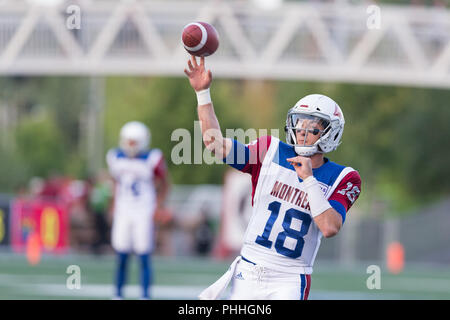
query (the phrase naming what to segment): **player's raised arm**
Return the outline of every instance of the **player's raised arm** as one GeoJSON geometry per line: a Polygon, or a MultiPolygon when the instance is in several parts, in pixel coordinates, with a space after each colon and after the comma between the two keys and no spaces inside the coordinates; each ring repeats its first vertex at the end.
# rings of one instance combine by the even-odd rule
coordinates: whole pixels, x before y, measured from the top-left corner
{"type": "Polygon", "coordinates": [[[188,76],[190,84],[197,94],[198,105],[197,109],[204,143],[208,150],[212,151],[218,158],[225,158],[231,150],[232,144],[231,140],[223,137],[218,120],[215,114],[210,94],[210,87],[212,80],[212,76],[211,71],[205,69],[205,57],[200,57],[200,63],[198,63],[195,56],[191,56],[191,59],[187,62],[188,66],[184,70],[185,74],[188,76]]]}

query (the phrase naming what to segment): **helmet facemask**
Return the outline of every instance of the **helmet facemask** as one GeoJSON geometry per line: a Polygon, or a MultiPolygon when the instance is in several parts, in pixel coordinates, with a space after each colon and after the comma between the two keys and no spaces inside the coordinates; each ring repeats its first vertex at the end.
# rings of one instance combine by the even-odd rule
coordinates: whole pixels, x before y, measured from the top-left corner
{"type": "Polygon", "coordinates": [[[318,153],[323,153],[319,145],[322,137],[328,133],[331,127],[331,124],[329,120],[318,116],[306,114],[293,111],[295,112],[289,112],[287,117],[285,130],[286,132],[286,140],[288,144],[293,146],[297,154],[308,157],[318,153]],[[316,140],[311,136],[317,136],[316,140]]]}
{"type": "Polygon", "coordinates": [[[138,142],[137,140],[124,137],[120,139],[120,147],[128,157],[136,157],[141,150],[141,147],[138,142]]]}

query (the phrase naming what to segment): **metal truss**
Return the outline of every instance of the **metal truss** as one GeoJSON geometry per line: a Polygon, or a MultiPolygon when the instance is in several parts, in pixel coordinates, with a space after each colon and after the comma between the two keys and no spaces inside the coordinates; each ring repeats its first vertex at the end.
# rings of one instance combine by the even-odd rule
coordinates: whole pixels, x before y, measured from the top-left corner
{"type": "Polygon", "coordinates": [[[215,26],[220,36],[219,50],[206,60],[215,77],[252,79],[299,80],[385,84],[450,88],[450,12],[444,9],[391,6],[380,6],[379,28],[371,28],[370,22],[376,12],[366,5],[321,4],[304,2],[286,2],[278,9],[267,11],[259,9],[244,1],[160,1],[128,0],[68,1],[55,6],[43,6],[20,0],[0,0],[0,75],[161,75],[182,76],[188,55],[182,47],[180,38],[183,26],[192,21],[207,21],[215,26]],[[67,10],[70,5],[78,5],[80,12],[80,29],[70,29],[67,24],[74,11],[67,10]]]}

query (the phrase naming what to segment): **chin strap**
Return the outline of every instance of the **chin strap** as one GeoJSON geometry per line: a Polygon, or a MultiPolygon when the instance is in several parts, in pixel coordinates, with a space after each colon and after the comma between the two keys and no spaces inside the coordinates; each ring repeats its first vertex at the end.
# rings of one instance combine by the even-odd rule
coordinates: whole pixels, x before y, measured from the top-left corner
{"type": "Polygon", "coordinates": [[[309,157],[317,153],[317,147],[315,146],[311,146],[313,147],[294,147],[295,151],[299,156],[308,157],[309,157]]]}

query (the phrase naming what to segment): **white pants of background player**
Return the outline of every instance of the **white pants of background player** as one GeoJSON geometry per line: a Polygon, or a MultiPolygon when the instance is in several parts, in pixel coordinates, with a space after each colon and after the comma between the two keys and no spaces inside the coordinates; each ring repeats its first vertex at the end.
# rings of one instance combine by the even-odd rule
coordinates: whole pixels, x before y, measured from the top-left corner
{"type": "Polygon", "coordinates": [[[263,267],[251,263],[241,259],[237,264],[232,279],[232,286],[230,300],[307,300],[309,292],[311,281],[310,275],[279,272],[263,267]]]}
{"type": "Polygon", "coordinates": [[[112,246],[114,250],[120,253],[124,253],[147,254],[151,252],[153,245],[153,220],[151,215],[147,214],[132,214],[128,213],[114,215],[111,238],[112,236],[112,246]]]}

